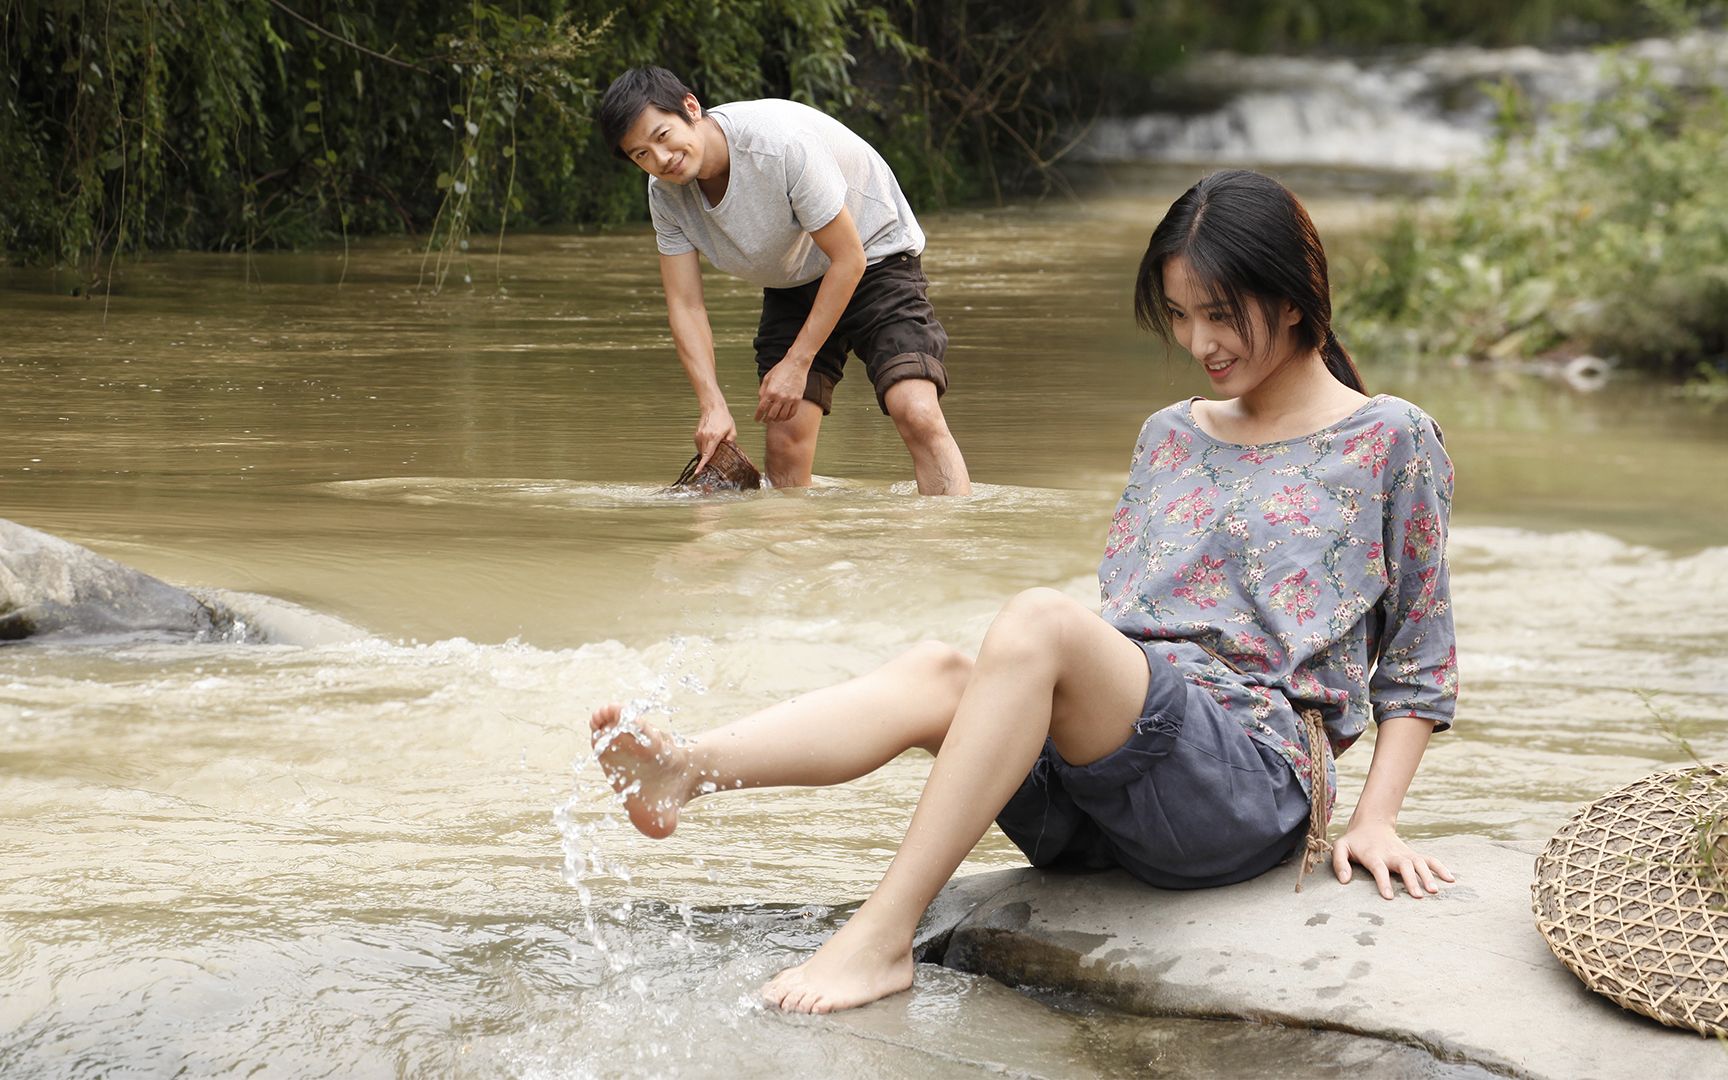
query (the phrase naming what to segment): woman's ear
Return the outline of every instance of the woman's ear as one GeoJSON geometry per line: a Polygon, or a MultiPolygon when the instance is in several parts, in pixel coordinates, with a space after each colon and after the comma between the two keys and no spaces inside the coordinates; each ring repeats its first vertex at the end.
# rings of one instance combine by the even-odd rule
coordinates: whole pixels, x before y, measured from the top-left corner
{"type": "Polygon", "coordinates": [[[1302,322],[1303,317],[1301,312],[1291,301],[1285,300],[1281,311],[1283,328],[1290,329],[1302,322]]]}

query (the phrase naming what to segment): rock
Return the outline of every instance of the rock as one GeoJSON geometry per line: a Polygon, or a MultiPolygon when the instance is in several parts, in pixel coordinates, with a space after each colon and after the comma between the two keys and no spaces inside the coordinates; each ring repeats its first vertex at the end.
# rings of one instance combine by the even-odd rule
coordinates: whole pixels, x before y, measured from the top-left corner
{"type": "Polygon", "coordinates": [[[1119,872],[1086,876],[1016,869],[955,880],[937,899],[920,934],[925,957],[1009,983],[1072,993],[1141,1015],[1237,1019],[1365,1035],[1426,1049],[1437,1057],[1519,1076],[1564,1078],[1728,1075],[1728,1048],[1687,1031],[1666,1028],[1590,992],[1555,958],[1535,928],[1530,904],[1533,860],[1538,846],[1455,836],[1422,844],[1460,878],[1437,897],[1384,900],[1361,871],[1348,887],[1318,873],[1296,894],[1293,864],[1237,886],[1188,892],[1153,889],[1119,872]]]}
{"type": "Polygon", "coordinates": [[[224,635],[234,627],[229,614],[181,589],[64,540],[0,518],[0,642],[45,637],[157,634],[173,637],[204,638],[224,635]]]}

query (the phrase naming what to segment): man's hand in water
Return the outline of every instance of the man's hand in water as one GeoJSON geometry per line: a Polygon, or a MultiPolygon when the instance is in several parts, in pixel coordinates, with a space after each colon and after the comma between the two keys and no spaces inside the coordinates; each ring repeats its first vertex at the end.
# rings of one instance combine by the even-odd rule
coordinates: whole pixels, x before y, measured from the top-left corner
{"type": "Polygon", "coordinates": [[[761,382],[755,420],[763,423],[793,419],[806,390],[809,370],[814,358],[801,361],[789,354],[768,372],[761,382]]]}
{"type": "Polygon", "coordinates": [[[716,410],[703,412],[693,438],[696,447],[701,457],[697,471],[704,467],[722,442],[735,442],[737,433],[735,424],[729,410],[723,407],[716,410]]]}

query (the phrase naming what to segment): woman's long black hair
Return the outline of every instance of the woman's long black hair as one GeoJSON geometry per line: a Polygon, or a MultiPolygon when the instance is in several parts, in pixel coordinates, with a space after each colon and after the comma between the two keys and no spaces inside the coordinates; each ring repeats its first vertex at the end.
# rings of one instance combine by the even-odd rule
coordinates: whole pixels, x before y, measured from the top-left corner
{"type": "Polygon", "coordinates": [[[1267,328],[1277,328],[1282,304],[1289,302],[1302,316],[1291,331],[1300,347],[1319,350],[1330,373],[1349,388],[1365,393],[1360,373],[1331,328],[1331,306],[1326,256],[1311,218],[1293,193],[1272,178],[1248,170],[1229,170],[1207,176],[1177,199],[1153,232],[1139,271],[1135,292],[1135,311],[1139,324],[1170,342],[1175,341],[1163,285],[1163,268],[1171,257],[1183,257],[1198,281],[1227,306],[1234,329],[1252,347],[1253,328],[1245,303],[1251,298],[1261,306],[1267,328]]]}

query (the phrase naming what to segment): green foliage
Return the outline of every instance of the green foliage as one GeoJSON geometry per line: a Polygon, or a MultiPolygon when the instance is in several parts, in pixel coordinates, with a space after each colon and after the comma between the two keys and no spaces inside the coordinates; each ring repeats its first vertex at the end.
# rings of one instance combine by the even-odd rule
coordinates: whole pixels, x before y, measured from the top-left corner
{"type": "Polygon", "coordinates": [[[1728,776],[1718,772],[1719,768],[1703,761],[1687,737],[1684,724],[1673,711],[1658,704],[1653,694],[1644,690],[1633,690],[1653,717],[1658,730],[1673,749],[1693,763],[1693,771],[1677,778],[1676,785],[1681,791],[1687,791],[1700,784],[1704,797],[1715,802],[1709,809],[1695,816],[1691,822],[1690,862],[1702,883],[1716,892],[1715,905],[1719,909],[1728,903],[1728,776]]]}
{"type": "Polygon", "coordinates": [[[963,0],[926,4],[906,0],[879,12],[860,53],[858,91],[846,116],[851,125],[885,153],[913,204],[925,206],[983,199],[1001,201],[1007,194],[1066,187],[1055,166],[1073,145],[1098,100],[1096,71],[1086,67],[1094,37],[1075,6],[1043,0],[963,0]]]}
{"type": "MultiPolygon", "coordinates": [[[[467,253],[475,238],[518,226],[612,223],[644,216],[641,174],[615,161],[593,135],[592,115],[604,86],[623,68],[652,62],[677,70],[708,103],[762,96],[790,96],[836,114],[881,149],[920,208],[1064,186],[1056,166],[1092,114],[1130,105],[1185,48],[1362,45],[1463,35],[1486,41],[1539,38],[1565,25],[1612,33],[1651,23],[1645,4],[1627,0],[1433,5],[1422,0],[1218,0],[655,0],[110,0],[0,0],[0,252],[13,258],[78,264],[93,278],[120,252],[150,249],[292,247],[391,231],[424,237],[428,283],[474,277],[467,253]]],[[[1682,14],[1706,0],[1660,0],[1682,14]]]]}
{"type": "MultiPolygon", "coordinates": [[[[525,211],[526,203],[516,188],[520,143],[517,120],[527,102],[540,102],[541,111],[567,128],[585,123],[584,86],[571,75],[582,58],[594,51],[610,20],[592,29],[575,25],[565,13],[546,20],[533,15],[515,16],[476,0],[470,7],[470,21],[464,32],[445,35],[438,40],[444,56],[457,78],[460,100],[449,105],[449,115],[440,121],[455,135],[448,168],[437,176],[435,187],[445,195],[429,227],[427,254],[433,288],[440,288],[455,262],[468,250],[477,197],[492,190],[489,202],[498,222],[500,248],[509,213],[525,211]]],[[[464,281],[472,281],[472,272],[464,270],[464,281]]]]}
{"type": "Polygon", "coordinates": [[[1138,32],[1195,49],[1229,49],[1252,52],[1283,51],[1317,48],[1356,49],[1399,44],[1473,43],[1488,46],[1549,43],[1560,40],[1605,41],[1657,34],[1721,10],[1721,0],[1525,0],[1515,3],[1493,0],[1327,0],[1119,0],[1106,6],[1132,21],[1138,32]]]}
{"type": "Polygon", "coordinates": [[[105,256],[128,250],[297,246],[363,233],[424,233],[427,245],[425,280],[437,288],[452,271],[472,279],[466,253],[475,234],[517,224],[609,223],[643,215],[642,176],[615,161],[592,135],[592,115],[605,84],[625,67],[654,62],[675,69],[710,102],[762,96],[788,96],[836,113],[880,144],[923,205],[1055,182],[1052,166],[1075,119],[1070,55],[1078,39],[1069,8],[1039,0],[866,3],[861,0],[647,0],[627,8],[596,0],[228,0],[114,0],[98,9],[80,0],[0,0],[0,78],[8,91],[0,110],[0,248],[13,257],[81,264],[95,277],[105,256]]]}
{"type": "MultiPolygon", "coordinates": [[[[1721,163],[1728,160],[1728,95],[1718,88],[1688,89],[1657,83],[1646,68],[1613,55],[1606,61],[1613,88],[1600,102],[1577,109],[1541,135],[1514,121],[1488,163],[1424,220],[1404,220],[1342,290],[1354,336],[1437,357],[1512,359],[1590,353],[1644,368],[1687,374],[1703,361],[1728,356],[1728,186],[1720,182],[1721,163]]],[[[1505,117],[1520,115],[1508,102],[1505,117]]]]}
{"type": "Polygon", "coordinates": [[[117,0],[102,7],[61,0],[12,0],[0,14],[8,99],[0,113],[0,157],[39,163],[40,172],[8,168],[0,185],[0,244],[13,255],[92,264],[104,252],[157,247],[299,244],[346,231],[351,221],[375,228],[401,200],[373,165],[404,132],[382,125],[360,134],[371,119],[366,95],[400,94],[406,82],[373,79],[360,54],[329,35],[384,34],[366,21],[339,14],[328,35],[288,16],[267,0],[238,0],[219,4],[158,0],[117,0]],[[16,188],[40,193],[41,199],[21,206],[12,197],[16,188]]]}
{"type": "Polygon", "coordinates": [[[429,239],[429,279],[435,284],[460,261],[473,232],[521,224],[603,223],[641,215],[641,177],[613,161],[592,136],[592,112],[610,76],[627,66],[655,61],[680,69],[717,99],[783,92],[831,107],[851,93],[848,21],[864,10],[850,0],[746,0],[721,6],[689,0],[651,0],[628,14],[615,4],[577,0],[531,0],[510,4],[462,0],[114,0],[100,7],[77,0],[0,0],[0,160],[0,248],[13,257],[81,264],[94,276],[104,254],[153,248],[293,247],[360,233],[424,231],[429,239]]]}

